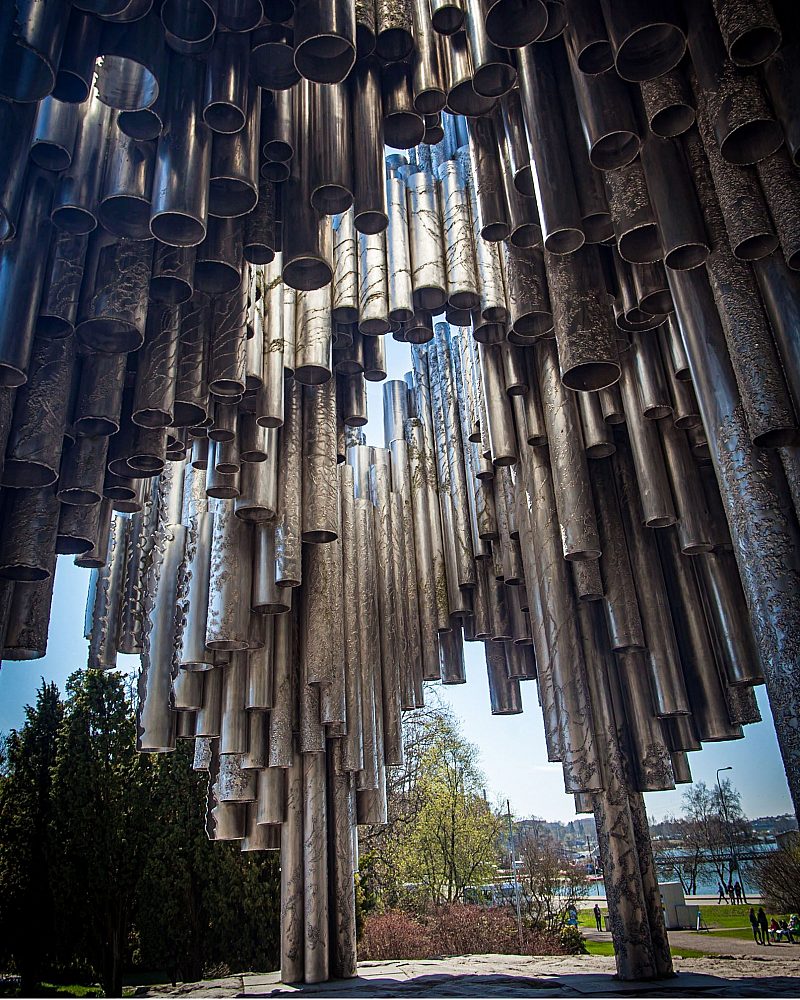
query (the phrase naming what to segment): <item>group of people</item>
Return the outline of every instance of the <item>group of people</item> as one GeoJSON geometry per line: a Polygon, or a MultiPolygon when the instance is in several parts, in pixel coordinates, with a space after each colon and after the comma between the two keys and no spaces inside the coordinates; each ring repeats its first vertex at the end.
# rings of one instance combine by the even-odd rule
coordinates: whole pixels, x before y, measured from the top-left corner
{"type": "Polygon", "coordinates": [[[792,914],[789,920],[783,919],[779,921],[774,917],[769,921],[763,907],[759,907],[757,913],[752,906],[749,912],[749,919],[755,940],[758,944],[767,945],[783,940],[794,944],[796,936],[800,935],[800,915],[792,914]]]}
{"type": "Polygon", "coordinates": [[[718,904],[725,902],[741,904],[742,903],[747,904],[747,899],[743,888],[738,879],[735,882],[729,881],[727,888],[721,880],[718,884],[718,891],[719,895],[718,904]]]}

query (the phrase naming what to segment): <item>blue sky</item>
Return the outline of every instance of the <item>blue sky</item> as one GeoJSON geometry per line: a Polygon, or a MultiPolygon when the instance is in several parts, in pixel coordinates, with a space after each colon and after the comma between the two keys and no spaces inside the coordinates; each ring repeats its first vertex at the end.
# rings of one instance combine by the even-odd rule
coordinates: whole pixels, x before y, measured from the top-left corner
{"type": "MultiPolygon", "coordinates": [[[[524,714],[510,717],[491,717],[487,678],[481,644],[466,644],[467,685],[437,689],[438,695],[462,719],[465,736],[479,747],[489,800],[509,798],[514,815],[568,820],[574,817],[573,798],[564,793],[560,766],[547,763],[542,722],[534,686],[522,684],[524,714]]],[[[0,672],[0,732],[22,724],[24,706],[33,701],[41,678],[56,681],[62,689],[69,673],[86,665],[87,644],[82,635],[89,571],[76,568],[69,557],[59,557],[47,656],[42,660],[3,663],[0,672]]],[[[745,728],[745,739],[721,744],[707,744],[703,751],[690,755],[693,777],[713,784],[717,767],[733,766],[728,776],[741,793],[745,812],[752,817],[793,811],[765,692],[761,687],[757,698],[765,721],[745,728]]],[[[370,443],[383,444],[382,383],[367,383],[371,420],[366,429],[370,443]]],[[[675,791],[647,794],[648,813],[655,818],[680,812],[682,788],[675,791]]],[[[387,342],[389,378],[401,378],[410,365],[409,349],[388,337],[387,342]]],[[[134,656],[120,656],[120,666],[132,670],[138,661],[134,656]]]]}

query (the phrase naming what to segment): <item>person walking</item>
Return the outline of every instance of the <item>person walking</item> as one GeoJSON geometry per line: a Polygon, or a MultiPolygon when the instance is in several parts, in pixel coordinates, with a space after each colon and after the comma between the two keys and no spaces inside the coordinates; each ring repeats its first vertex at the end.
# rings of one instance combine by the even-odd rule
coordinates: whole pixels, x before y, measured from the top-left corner
{"type": "Polygon", "coordinates": [[[596,927],[598,931],[602,931],[602,916],[599,904],[596,903],[593,910],[596,923],[596,927]]]}
{"type": "Polygon", "coordinates": [[[763,907],[759,907],[757,915],[758,922],[764,944],[771,945],[771,942],[769,936],[769,923],[763,907]]]}
{"type": "Polygon", "coordinates": [[[733,905],[735,901],[734,887],[732,879],[731,881],[730,879],[727,888],[727,892],[729,899],[730,904],[733,905]]]}
{"type": "Polygon", "coordinates": [[[758,918],[753,907],[751,907],[749,913],[749,920],[751,924],[754,939],[758,945],[763,944],[760,931],[758,918]]]}
{"type": "Polygon", "coordinates": [[[741,883],[737,880],[734,884],[734,892],[737,904],[741,903],[742,891],[741,883]]]}
{"type": "Polygon", "coordinates": [[[718,884],[718,891],[719,895],[718,904],[720,904],[724,901],[726,901],[726,892],[725,887],[721,881],[718,884]]]}

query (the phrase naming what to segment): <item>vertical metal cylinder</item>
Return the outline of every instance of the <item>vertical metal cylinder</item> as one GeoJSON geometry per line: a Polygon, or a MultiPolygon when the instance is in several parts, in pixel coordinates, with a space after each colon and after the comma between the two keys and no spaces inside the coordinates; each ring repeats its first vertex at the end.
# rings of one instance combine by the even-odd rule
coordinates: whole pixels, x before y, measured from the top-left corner
{"type": "Polygon", "coordinates": [[[354,323],[358,318],[358,248],[352,207],[335,219],[333,224],[334,232],[334,271],[332,291],[332,316],[335,321],[343,323],[354,323]]]}
{"type": "Polygon", "coordinates": [[[330,84],[343,81],[353,66],[356,55],[355,43],[356,31],[355,7],[351,4],[338,0],[322,9],[310,0],[298,0],[295,6],[294,20],[295,46],[295,66],[302,76],[311,81],[330,84]]]}
{"type": "Polygon", "coordinates": [[[690,710],[681,669],[680,658],[663,577],[660,568],[654,539],[643,526],[643,520],[631,453],[627,443],[620,435],[617,439],[618,448],[611,460],[617,476],[619,502],[634,578],[636,582],[645,641],[648,648],[651,680],[656,713],[661,716],[687,714],[690,710]]]}
{"type": "Polygon", "coordinates": [[[286,818],[281,831],[281,979],[287,983],[302,982],[304,977],[304,802],[303,758],[298,754],[287,770],[286,783],[286,818]]]}
{"type": "Polygon", "coordinates": [[[382,112],[380,74],[378,63],[371,59],[364,59],[357,64],[351,83],[352,91],[351,98],[353,106],[357,111],[353,118],[354,224],[358,232],[377,233],[386,228],[388,222],[384,168],[384,128],[382,112]]]}
{"type": "Polygon", "coordinates": [[[336,408],[335,379],[318,386],[305,386],[303,390],[303,423],[306,445],[303,451],[302,491],[302,537],[304,541],[322,543],[330,542],[336,539],[338,531],[337,495],[336,408]]]}
{"type": "Polygon", "coordinates": [[[442,212],[445,258],[447,277],[448,303],[456,309],[473,310],[480,305],[480,297],[478,292],[468,195],[459,162],[450,160],[445,162],[438,168],[440,201],[442,212]]]}
{"type": "Polygon", "coordinates": [[[116,241],[104,231],[98,230],[91,238],[87,255],[78,312],[77,338],[88,348],[106,353],[123,353],[138,349],[143,342],[147,309],[147,300],[152,259],[152,243],[148,241],[116,241]]]}
{"type": "Polygon", "coordinates": [[[613,49],[615,66],[619,75],[624,79],[637,82],[655,78],[672,69],[680,62],[686,47],[686,39],[671,3],[662,4],[657,12],[641,0],[626,0],[622,3],[613,4],[608,0],[601,0],[601,6],[613,49]]]}
{"type": "Polygon", "coordinates": [[[568,559],[599,558],[600,550],[594,507],[592,501],[587,461],[584,449],[577,405],[571,395],[563,386],[557,370],[557,356],[554,344],[550,341],[539,341],[536,346],[539,381],[553,473],[556,504],[561,530],[564,557],[568,559]]]}
{"type": "Polygon", "coordinates": [[[571,253],[582,245],[585,239],[581,227],[581,216],[573,181],[568,148],[555,110],[558,106],[558,90],[549,53],[541,46],[530,46],[519,50],[517,59],[523,110],[533,157],[533,178],[545,249],[553,253],[571,253]]]}
{"type": "Polygon", "coordinates": [[[304,982],[309,983],[325,981],[329,974],[329,943],[328,856],[327,852],[328,826],[325,773],[327,756],[323,753],[306,753],[302,755],[303,787],[303,849],[304,943],[304,982]]]}
{"type": "Polygon", "coordinates": [[[301,581],[301,558],[302,480],[302,441],[303,437],[302,386],[292,380],[287,386],[284,422],[279,434],[278,483],[278,523],[276,527],[276,581],[279,586],[297,586],[301,581]]]}
{"type": "Polygon", "coordinates": [[[436,187],[432,174],[418,170],[407,179],[411,272],[415,306],[433,312],[440,310],[447,300],[447,278],[442,241],[441,221],[436,187]]]}
{"type": "Polygon", "coordinates": [[[358,326],[360,333],[368,335],[382,335],[389,331],[389,317],[388,282],[385,232],[372,235],[360,233],[358,237],[359,261],[359,303],[358,326]]]}

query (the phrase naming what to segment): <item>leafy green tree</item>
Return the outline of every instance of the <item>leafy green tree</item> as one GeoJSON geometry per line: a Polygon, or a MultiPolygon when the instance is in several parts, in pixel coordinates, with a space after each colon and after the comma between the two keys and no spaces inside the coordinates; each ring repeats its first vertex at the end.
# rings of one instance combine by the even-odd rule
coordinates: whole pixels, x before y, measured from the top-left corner
{"type": "Polygon", "coordinates": [[[404,716],[405,764],[400,768],[390,769],[387,779],[389,798],[389,826],[366,837],[367,855],[361,871],[378,885],[384,885],[383,898],[387,906],[402,902],[409,886],[427,902],[438,904],[463,900],[465,887],[494,879],[497,865],[497,845],[500,821],[480,793],[484,780],[479,768],[477,748],[464,739],[451,712],[440,707],[430,707],[404,716]]]}
{"type": "Polygon", "coordinates": [[[149,756],[137,754],[135,747],[135,722],[122,677],[114,672],[83,671],[72,674],[67,682],[67,697],[52,774],[52,881],[56,901],[58,947],[63,965],[76,965],[97,975],[107,996],[121,996],[123,967],[131,933],[137,886],[154,831],[146,810],[153,770],[149,756]]]}
{"type": "Polygon", "coordinates": [[[25,708],[26,721],[19,731],[13,730],[5,740],[2,775],[0,779],[0,956],[4,966],[10,958],[21,977],[23,995],[31,995],[46,970],[54,934],[54,904],[50,881],[50,862],[48,844],[51,815],[51,769],[54,759],[57,733],[62,720],[63,708],[57,687],[42,681],[34,706],[25,708]]]}

